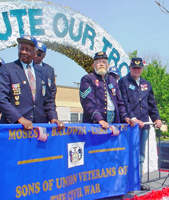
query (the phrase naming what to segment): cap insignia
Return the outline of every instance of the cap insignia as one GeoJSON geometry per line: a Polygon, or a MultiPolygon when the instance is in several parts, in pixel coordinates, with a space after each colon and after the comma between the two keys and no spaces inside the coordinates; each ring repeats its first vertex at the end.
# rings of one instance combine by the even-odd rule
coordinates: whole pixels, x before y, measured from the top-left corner
{"type": "Polygon", "coordinates": [[[135,64],[138,65],[140,64],[140,61],[135,61],[135,64]]]}
{"type": "Polygon", "coordinates": [[[104,54],[104,52],[98,52],[99,57],[100,56],[104,54]]]}

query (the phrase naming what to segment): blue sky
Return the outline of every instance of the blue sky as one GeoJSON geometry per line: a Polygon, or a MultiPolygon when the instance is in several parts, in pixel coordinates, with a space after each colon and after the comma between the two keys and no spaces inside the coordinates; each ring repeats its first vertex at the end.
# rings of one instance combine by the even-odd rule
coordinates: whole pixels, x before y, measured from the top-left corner
{"type": "MultiPolygon", "coordinates": [[[[85,0],[49,0],[52,2],[59,5],[63,6],[70,7],[73,11],[78,12],[94,21],[116,40],[121,46],[127,54],[136,50],[138,51],[138,56],[146,58],[145,60],[152,56],[159,58],[166,63],[169,61],[169,25],[169,15],[163,13],[155,2],[154,0],[85,0]]],[[[61,54],[48,50],[44,61],[49,64],[55,68],[55,73],[57,76],[57,85],[61,85],[77,87],[74,82],[80,82],[81,77],[87,73],[72,60],[61,54]]],[[[10,62],[17,59],[17,48],[12,48],[1,51],[1,56],[6,62],[10,62]]],[[[165,3],[163,4],[169,9],[169,1],[160,1],[165,3]]]]}

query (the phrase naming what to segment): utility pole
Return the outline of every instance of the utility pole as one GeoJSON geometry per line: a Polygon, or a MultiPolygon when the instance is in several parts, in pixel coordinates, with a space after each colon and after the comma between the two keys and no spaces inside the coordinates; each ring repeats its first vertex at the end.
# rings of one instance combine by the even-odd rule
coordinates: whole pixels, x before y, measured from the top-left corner
{"type": "Polygon", "coordinates": [[[76,84],[79,89],[80,83],[79,82],[72,82],[76,84]]]}

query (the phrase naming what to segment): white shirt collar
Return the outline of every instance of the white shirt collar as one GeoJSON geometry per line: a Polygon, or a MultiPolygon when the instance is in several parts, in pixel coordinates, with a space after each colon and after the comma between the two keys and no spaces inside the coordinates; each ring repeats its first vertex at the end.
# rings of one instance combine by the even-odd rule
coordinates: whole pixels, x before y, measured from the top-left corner
{"type": "Polygon", "coordinates": [[[140,83],[140,76],[136,81],[136,82],[139,87],[140,83]]]}
{"type": "MultiPolygon", "coordinates": [[[[25,70],[28,64],[23,62],[20,60],[22,65],[25,70]]],[[[35,68],[33,66],[33,62],[32,62],[29,64],[31,68],[35,68]]]]}

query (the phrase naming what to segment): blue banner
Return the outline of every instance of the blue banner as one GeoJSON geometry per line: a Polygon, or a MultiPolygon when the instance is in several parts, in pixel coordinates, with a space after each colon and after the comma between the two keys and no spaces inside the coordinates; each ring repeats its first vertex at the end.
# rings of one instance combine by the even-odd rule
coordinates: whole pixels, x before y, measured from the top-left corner
{"type": "Polygon", "coordinates": [[[114,137],[110,129],[103,130],[100,125],[92,124],[66,124],[66,128],[62,132],[57,132],[57,127],[53,124],[34,124],[34,130],[25,130],[19,123],[14,125],[0,125],[0,169],[1,173],[0,178],[0,195],[2,200],[12,200],[16,199],[27,200],[72,200],[77,199],[88,200],[92,200],[105,197],[120,195],[132,191],[140,189],[139,180],[139,129],[137,124],[135,127],[130,127],[126,124],[115,124],[120,131],[120,135],[114,137]],[[35,127],[46,127],[48,138],[46,142],[37,140],[38,136],[38,129],[35,127]]]}

